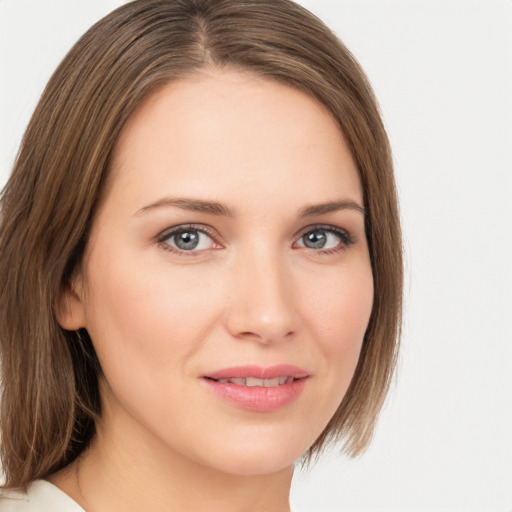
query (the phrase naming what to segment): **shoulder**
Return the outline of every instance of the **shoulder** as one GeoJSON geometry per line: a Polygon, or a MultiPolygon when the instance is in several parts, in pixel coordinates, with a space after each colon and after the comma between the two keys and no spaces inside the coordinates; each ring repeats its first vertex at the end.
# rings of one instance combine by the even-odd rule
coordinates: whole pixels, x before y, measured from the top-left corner
{"type": "Polygon", "coordinates": [[[86,512],[79,505],[57,487],[46,481],[42,480],[38,480],[33,482],[28,486],[27,491],[0,489],[0,512],[86,512]]]}
{"type": "Polygon", "coordinates": [[[20,490],[2,489],[0,491],[0,512],[27,512],[30,510],[29,506],[29,502],[28,495],[24,492],[20,490]]]}

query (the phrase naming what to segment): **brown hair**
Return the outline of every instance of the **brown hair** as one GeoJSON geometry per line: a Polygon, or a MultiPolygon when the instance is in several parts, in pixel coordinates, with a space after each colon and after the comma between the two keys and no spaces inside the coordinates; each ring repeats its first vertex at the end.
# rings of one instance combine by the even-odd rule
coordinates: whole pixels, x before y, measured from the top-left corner
{"type": "Polygon", "coordinates": [[[289,0],[137,0],[120,7],[91,28],[72,49],[52,76],[29,123],[11,176],[1,198],[0,243],[0,335],[2,386],[1,419],[2,442],[1,453],[7,487],[24,486],[65,466],[78,456],[94,435],[94,422],[100,413],[98,377],[101,370],[86,330],[71,332],[61,329],[53,312],[60,291],[80,263],[114,146],[127,120],[144,99],[171,80],[191,74],[208,65],[243,70],[296,87],[324,104],[338,123],[358,165],[366,209],[366,228],[374,280],[374,305],[356,372],[346,395],[333,418],[307,454],[312,457],[330,441],[342,439],[347,454],[358,455],[369,442],[396,363],[401,313],[402,281],[401,236],[389,145],[374,96],[363,72],[344,45],[312,14],[289,0]]]}

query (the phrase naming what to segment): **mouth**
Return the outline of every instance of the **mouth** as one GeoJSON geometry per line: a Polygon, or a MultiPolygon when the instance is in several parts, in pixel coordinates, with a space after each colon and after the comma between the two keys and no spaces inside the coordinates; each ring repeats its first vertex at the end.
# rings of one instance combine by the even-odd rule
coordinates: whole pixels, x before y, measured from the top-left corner
{"type": "Polygon", "coordinates": [[[270,367],[245,366],[243,367],[229,368],[204,375],[202,380],[206,383],[207,387],[230,404],[242,409],[258,412],[270,412],[275,411],[295,401],[302,392],[310,375],[304,370],[295,366],[287,365],[277,365],[270,367]]]}
{"type": "Polygon", "coordinates": [[[235,384],[239,386],[254,387],[263,387],[267,388],[280,386],[288,384],[296,380],[294,377],[283,376],[274,378],[270,379],[263,379],[251,377],[241,378],[212,379],[210,379],[222,384],[227,383],[235,384]]]}

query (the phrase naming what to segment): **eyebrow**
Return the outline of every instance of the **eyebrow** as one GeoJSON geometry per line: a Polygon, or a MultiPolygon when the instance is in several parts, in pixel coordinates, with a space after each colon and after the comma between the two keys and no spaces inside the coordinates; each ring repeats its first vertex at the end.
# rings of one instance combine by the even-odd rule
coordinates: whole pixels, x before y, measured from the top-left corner
{"type": "Polygon", "coordinates": [[[300,211],[299,217],[303,218],[304,217],[325,215],[326,214],[334,213],[341,210],[354,210],[361,213],[365,216],[365,209],[354,201],[350,200],[342,200],[338,201],[332,201],[324,203],[309,206],[300,211]]]}
{"type": "Polygon", "coordinates": [[[136,215],[140,215],[149,210],[164,207],[177,207],[185,210],[209,214],[221,216],[234,217],[235,211],[222,204],[214,201],[210,201],[188,198],[179,198],[165,197],[140,209],[136,213],[136,215]]]}
{"type": "MultiPolygon", "coordinates": [[[[176,207],[190,211],[220,216],[235,217],[235,211],[232,209],[218,202],[189,198],[181,198],[165,197],[138,210],[135,215],[140,215],[150,210],[165,207],[176,207]]],[[[324,215],[336,212],[342,210],[355,210],[365,215],[365,209],[353,200],[339,200],[307,206],[300,211],[299,216],[300,218],[324,215]]]]}

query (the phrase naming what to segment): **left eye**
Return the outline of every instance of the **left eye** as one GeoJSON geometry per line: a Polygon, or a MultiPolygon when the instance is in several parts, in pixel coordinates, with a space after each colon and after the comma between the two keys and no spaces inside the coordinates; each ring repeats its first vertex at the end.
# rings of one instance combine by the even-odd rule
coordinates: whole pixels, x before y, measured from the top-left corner
{"type": "Polygon", "coordinates": [[[301,236],[301,237],[297,242],[297,246],[304,247],[311,249],[318,249],[327,250],[336,248],[343,242],[343,238],[342,234],[326,229],[322,228],[320,229],[316,229],[309,231],[301,236]]]}
{"type": "Polygon", "coordinates": [[[191,228],[182,228],[169,233],[165,234],[167,235],[161,241],[166,243],[172,247],[181,251],[195,251],[207,249],[212,247],[213,241],[211,237],[202,231],[191,228]]]}

